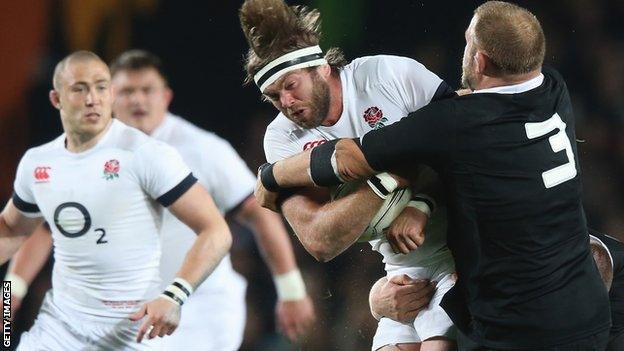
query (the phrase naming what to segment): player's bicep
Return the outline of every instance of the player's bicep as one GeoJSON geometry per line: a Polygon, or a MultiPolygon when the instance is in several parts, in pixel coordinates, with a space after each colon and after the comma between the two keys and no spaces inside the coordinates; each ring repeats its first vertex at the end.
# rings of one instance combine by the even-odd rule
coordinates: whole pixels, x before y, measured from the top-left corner
{"type": "Polygon", "coordinates": [[[212,198],[204,188],[200,184],[195,183],[183,194],[174,201],[168,208],[174,216],[197,233],[201,232],[220,225],[226,225],[225,221],[215,204],[212,198]]]}

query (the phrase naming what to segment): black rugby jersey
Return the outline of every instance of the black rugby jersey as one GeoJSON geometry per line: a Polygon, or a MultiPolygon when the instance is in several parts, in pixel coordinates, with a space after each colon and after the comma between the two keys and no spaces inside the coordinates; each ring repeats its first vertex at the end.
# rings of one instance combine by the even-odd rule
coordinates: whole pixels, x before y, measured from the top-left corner
{"type": "Polygon", "coordinates": [[[618,335],[624,331],[624,243],[610,236],[598,232],[590,228],[589,233],[602,241],[607,247],[613,260],[613,279],[611,288],[609,292],[609,297],[611,310],[612,324],[610,335],[614,336],[618,335]]]}
{"type": "Polygon", "coordinates": [[[448,244],[453,253],[459,278],[455,287],[446,294],[442,305],[459,329],[475,341],[487,347],[505,349],[546,347],[573,342],[608,329],[610,325],[608,296],[592,258],[581,196],[580,168],[576,151],[573,112],[567,87],[558,72],[545,67],[542,82],[539,77],[518,86],[505,87],[506,93],[482,92],[436,102],[426,106],[394,124],[367,134],[362,138],[362,149],[369,164],[376,170],[395,170],[398,174],[406,166],[422,162],[431,166],[440,173],[446,188],[450,216],[448,244]]]}

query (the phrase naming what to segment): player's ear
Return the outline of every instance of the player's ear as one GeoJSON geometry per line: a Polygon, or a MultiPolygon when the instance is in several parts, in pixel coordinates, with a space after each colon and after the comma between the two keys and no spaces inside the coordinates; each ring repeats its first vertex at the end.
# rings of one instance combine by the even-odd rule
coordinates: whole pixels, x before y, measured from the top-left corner
{"type": "Polygon", "coordinates": [[[54,89],[53,89],[49,91],[49,99],[51,103],[56,109],[60,110],[61,108],[60,97],[58,91],[57,91],[54,89]]]}
{"type": "Polygon", "coordinates": [[[490,60],[488,56],[483,52],[479,50],[477,50],[473,58],[475,70],[477,74],[482,75],[486,74],[486,70],[488,69],[490,64],[490,60]]]}
{"type": "Polygon", "coordinates": [[[166,106],[167,110],[174,96],[173,90],[168,87],[166,87],[164,93],[164,99],[166,106]]]}
{"type": "Polygon", "coordinates": [[[331,66],[328,64],[324,64],[317,67],[317,71],[321,77],[322,77],[325,79],[329,78],[329,77],[331,74],[331,66]]]}

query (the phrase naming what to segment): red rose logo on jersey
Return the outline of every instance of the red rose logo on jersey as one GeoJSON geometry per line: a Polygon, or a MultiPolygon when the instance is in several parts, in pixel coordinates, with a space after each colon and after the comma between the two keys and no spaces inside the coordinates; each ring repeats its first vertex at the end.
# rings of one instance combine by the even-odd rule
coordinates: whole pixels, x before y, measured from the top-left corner
{"type": "Polygon", "coordinates": [[[373,106],[365,110],[363,117],[370,127],[374,129],[378,129],[383,127],[386,125],[383,123],[387,122],[387,118],[383,117],[383,111],[377,107],[373,106]]]}
{"type": "Polygon", "coordinates": [[[118,173],[120,169],[120,165],[118,160],[113,159],[105,163],[103,175],[106,180],[111,180],[119,177],[118,173]]]}
{"type": "Polygon", "coordinates": [[[48,182],[50,177],[49,173],[48,172],[51,168],[52,167],[44,166],[40,166],[35,168],[34,173],[35,182],[37,183],[48,182]]]}

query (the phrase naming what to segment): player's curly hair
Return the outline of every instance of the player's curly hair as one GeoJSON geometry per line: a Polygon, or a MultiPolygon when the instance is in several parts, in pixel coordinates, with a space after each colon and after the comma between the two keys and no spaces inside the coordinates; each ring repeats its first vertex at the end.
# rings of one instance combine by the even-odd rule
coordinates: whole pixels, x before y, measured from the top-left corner
{"type": "MultiPolygon", "coordinates": [[[[320,12],[315,9],[310,9],[304,6],[289,6],[282,0],[246,0],[240,8],[239,17],[242,29],[249,45],[249,49],[245,61],[245,67],[247,74],[245,84],[252,82],[255,74],[271,61],[289,52],[308,47],[318,45],[321,37],[321,25],[320,12]]],[[[325,58],[334,71],[346,65],[346,61],[342,52],[339,48],[330,48],[326,53],[325,58]]]]}

